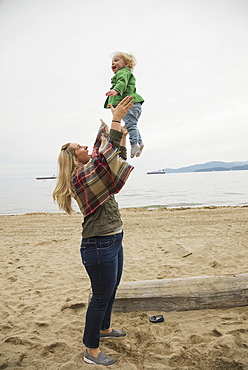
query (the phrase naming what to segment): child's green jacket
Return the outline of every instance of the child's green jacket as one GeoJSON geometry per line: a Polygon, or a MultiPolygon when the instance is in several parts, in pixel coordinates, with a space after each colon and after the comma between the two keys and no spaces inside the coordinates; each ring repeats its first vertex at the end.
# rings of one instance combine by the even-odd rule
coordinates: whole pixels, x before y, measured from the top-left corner
{"type": "Polygon", "coordinates": [[[136,93],[136,80],[130,69],[131,68],[125,67],[121,69],[112,77],[111,82],[111,90],[113,89],[119,92],[119,94],[115,96],[108,96],[105,102],[104,107],[104,108],[108,108],[107,104],[110,104],[114,106],[118,105],[124,97],[128,96],[132,96],[134,98],[134,102],[136,103],[140,102],[140,103],[144,102],[144,100],[140,95],[136,93]]]}

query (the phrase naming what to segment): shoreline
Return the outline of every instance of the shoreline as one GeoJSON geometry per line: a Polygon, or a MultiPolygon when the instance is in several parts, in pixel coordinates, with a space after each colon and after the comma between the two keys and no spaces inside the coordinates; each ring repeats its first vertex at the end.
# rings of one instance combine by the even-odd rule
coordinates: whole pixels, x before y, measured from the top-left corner
{"type": "MultiPolygon", "coordinates": [[[[227,208],[243,208],[248,207],[248,203],[247,203],[240,205],[241,204],[233,205],[192,205],[186,206],[188,205],[182,206],[170,207],[163,205],[151,205],[147,206],[129,207],[125,207],[119,208],[120,211],[124,210],[133,209],[142,209],[146,210],[146,209],[150,210],[157,209],[180,210],[197,209],[206,209],[227,208]]],[[[39,214],[65,214],[64,210],[63,212],[58,210],[57,212],[51,211],[38,211],[34,212],[14,213],[0,213],[0,217],[3,216],[18,216],[32,214],[34,215],[39,214]]],[[[81,212],[80,211],[76,211],[72,214],[81,214],[81,212]]]]}

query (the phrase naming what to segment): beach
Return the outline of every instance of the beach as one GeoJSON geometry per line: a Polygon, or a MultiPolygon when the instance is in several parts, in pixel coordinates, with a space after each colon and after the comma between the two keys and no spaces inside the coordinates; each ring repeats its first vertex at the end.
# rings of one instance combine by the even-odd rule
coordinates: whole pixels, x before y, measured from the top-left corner
{"type": "MultiPolygon", "coordinates": [[[[54,370],[99,369],[104,367],[86,364],[83,360],[84,347],[81,341],[84,325],[85,314],[88,302],[90,286],[88,277],[81,262],[80,251],[82,214],[76,213],[70,216],[60,213],[32,213],[28,214],[0,216],[1,224],[1,332],[0,369],[45,369],[54,370]]],[[[248,207],[212,207],[177,209],[158,208],[154,209],[140,208],[127,208],[121,210],[124,230],[124,253],[125,259],[122,281],[132,281],[199,276],[210,276],[243,274],[248,272],[248,207]]],[[[128,334],[125,338],[101,340],[101,350],[118,360],[111,369],[140,370],[154,370],[158,369],[173,370],[211,370],[248,369],[248,311],[247,306],[224,309],[220,308],[212,309],[174,312],[156,311],[113,312],[112,327],[125,330],[128,334]],[[149,317],[155,314],[164,314],[165,322],[154,324],[149,322],[149,317]]]]}

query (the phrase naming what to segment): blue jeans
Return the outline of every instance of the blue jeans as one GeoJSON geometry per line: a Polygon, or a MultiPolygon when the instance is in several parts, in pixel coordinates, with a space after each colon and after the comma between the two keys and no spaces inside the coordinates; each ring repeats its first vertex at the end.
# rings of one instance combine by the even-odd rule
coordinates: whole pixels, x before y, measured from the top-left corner
{"type": "Polygon", "coordinates": [[[129,135],[130,144],[133,145],[138,143],[140,146],[142,143],[142,139],[139,131],[137,127],[138,120],[142,112],[141,103],[134,103],[133,107],[130,109],[123,119],[129,135]]]}
{"type": "Polygon", "coordinates": [[[122,245],[123,233],[113,235],[100,237],[83,238],[80,251],[83,263],[91,281],[92,295],[87,311],[83,340],[83,342],[87,348],[98,348],[100,339],[100,330],[107,330],[110,326],[111,314],[117,288],[120,282],[123,268],[123,249],[122,245]]]}

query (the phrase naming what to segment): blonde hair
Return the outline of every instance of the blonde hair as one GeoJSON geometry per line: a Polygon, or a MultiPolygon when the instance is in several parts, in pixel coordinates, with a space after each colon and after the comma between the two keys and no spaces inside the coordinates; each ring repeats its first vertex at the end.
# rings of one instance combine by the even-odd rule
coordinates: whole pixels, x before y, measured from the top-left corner
{"type": "Polygon", "coordinates": [[[69,148],[70,143],[62,145],[58,160],[59,170],[57,182],[54,190],[52,196],[54,200],[58,205],[60,209],[65,211],[66,213],[71,214],[73,210],[71,203],[72,197],[76,197],[71,183],[71,176],[75,169],[79,167],[79,164],[77,163],[75,153],[73,149],[69,148]]]}
{"type": "Polygon", "coordinates": [[[113,57],[117,55],[122,57],[124,61],[131,70],[133,71],[134,67],[136,66],[137,62],[134,56],[130,54],[123,52],[115,52],[114,54],[113,52],[113,57]]]}

